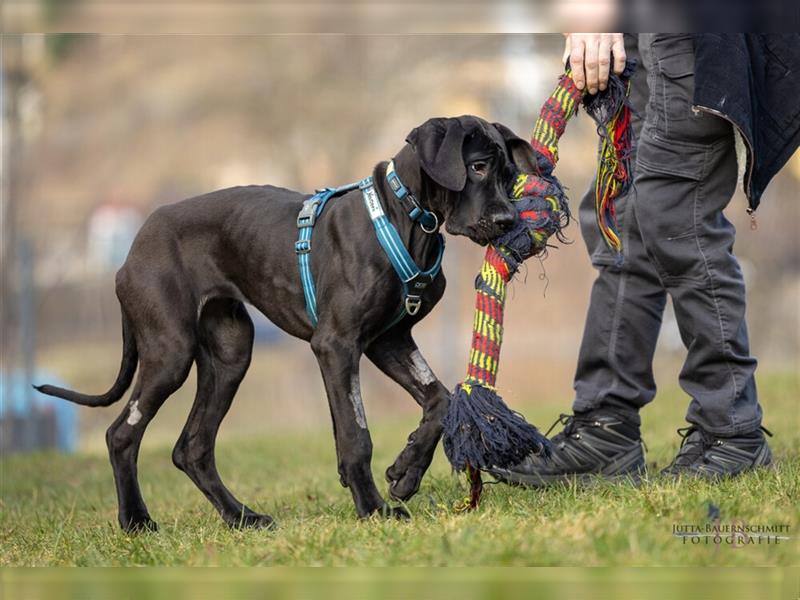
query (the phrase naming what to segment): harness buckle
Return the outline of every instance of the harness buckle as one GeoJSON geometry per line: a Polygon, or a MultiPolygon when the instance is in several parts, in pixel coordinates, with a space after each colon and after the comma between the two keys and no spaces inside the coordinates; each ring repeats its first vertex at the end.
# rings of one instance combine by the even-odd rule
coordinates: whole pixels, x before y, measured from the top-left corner
{"type": "Polygon", "coordinates": [[[398,199],[402,199],[409,194],[408,190],[403,184],[396,173],[393,169],[387,171],[386,176],[387,181],[390,187],[398,199]]]}
{"type": "Polygon", "coordinates": [[[421,307],[422,303],[421,297],[416,295],[410,294],[406,295],[404,303],[406,312],[411,316],[416,315],[419,311],[421,307]]]}
{"type": "Polygon", "coordinates": [[[298,255],[307,254],[311,252],[311,239],[307,240],[297,240],[295,243],[295,253],[298,255]]]}
{"type": "Polygon", "coordinates": [[[297,228],[313,227],[316,220],[317,207],[319,206],[321,200],[317,197],[312,197],[312,198],[305,200],[299,213],[297,219],[297,228]]]}

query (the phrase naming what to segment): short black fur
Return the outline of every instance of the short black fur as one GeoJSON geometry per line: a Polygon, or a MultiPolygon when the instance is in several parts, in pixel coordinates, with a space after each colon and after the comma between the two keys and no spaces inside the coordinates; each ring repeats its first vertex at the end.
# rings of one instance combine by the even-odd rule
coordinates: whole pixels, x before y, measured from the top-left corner
{"type": "MultiPolygon", "coordinates": [[[[297,213],[308,195],[279,187],[255,185],[221,190],[161,207],[145,221],[115,282],[123,317],[123,359],[117,380],[107,393],[94,396],[45,385],[38,390],[88,406],[107,406],[121,398],[131,383],[138,365],[138,377],[127,405],[105,435],[117,489],[120,526],[129,531],[157,529],[141,495],[137,475],[137,457],[144,430],[166,399],[184,383],[194,362],[197,366],[198,383],[195,401],[173,453],[174,464],[187,474],[230,526],[271,526],[272,518],[255,512],[235,498],[222,482],[215,466],[214,449],[217,431],[250,364],[254,329],[243,302],[251,303],[285,332],[309,342],[319,364],[330,405],[341,483],[350,489],[358,515],[408,516],[402,507],[389,507],[374,483],[371,470],[372,442],[361,411],[358,384],[359,360],[363,354],[408,392],[422,408],[422,420],[386,474],[391,496],[405,501],[416,493],[441,436],[449,392],[427,367],[411,335],[411,328],[428,314],[445,292],[445,276],[440,273],[424,292],[422,310],[384,331],[401,304],[401,284],[378,242],[358,190],[330,201],[315,227],[310,265],[317,289],[319,324],[313,329],[306,314],[294,245],[297,213]]],[[[517,215],[506,194],[510,155],[520,152],[513,134],[476,117],[466,116],[450,119],[432,119],[409,133],[407,145],[394,157],[397,173],[425,208],[434,211],[451,233],[466,235],[484,245],[511,226],[517,215]],[[480,159],[485,173],[474,167],[480,159]]],[[[372,173],[384,208],[416,262],[427,269],[435,259],[436,240],[410,221],[385,182],[386,162],[377,165],[372,173]]]]}

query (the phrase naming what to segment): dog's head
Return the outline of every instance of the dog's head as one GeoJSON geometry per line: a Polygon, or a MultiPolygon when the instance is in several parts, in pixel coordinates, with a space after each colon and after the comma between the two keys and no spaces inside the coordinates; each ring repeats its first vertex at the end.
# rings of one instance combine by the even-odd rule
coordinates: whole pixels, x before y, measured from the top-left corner
{"type": "Polygon", "coordinates": [[[446,230],[452,234],[466,236],[483,246],[513,226],[518,217],[515,209],[509,200],[509,188],[517,171],[536,172],[536,161],[531,146],[506,127],[498,123],[491,124],[475,116],[463,116],[454,118],[433,118],[413,130],[406,140],[413,150],[421,170],[432,183],[426,195],[431,209],[443,216],[446,230]]]}

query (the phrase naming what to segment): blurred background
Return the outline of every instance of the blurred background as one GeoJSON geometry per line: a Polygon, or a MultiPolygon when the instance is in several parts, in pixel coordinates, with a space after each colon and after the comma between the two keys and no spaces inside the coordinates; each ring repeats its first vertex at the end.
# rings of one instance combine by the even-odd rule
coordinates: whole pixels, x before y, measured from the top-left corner
{"type": "MultiPolygon", "coordinates": [[[[103,393],[115,379],[121,354],[120,318],[113,279],[141,222],[158,206],[215,189],[242,184],[273,184],[306,191],[358,180],[401,148],[407,132],[430,117],[473,114],[506,124],[526,138],[561,69],[562,36],[554,34],[390,34],[243,35],[2,34],[2,94],[2,335],[2,451],[48,445],[68,450],[103,448],[103,432],[123,405],[90,410],[34,396],[30,382],[60,383],[88,393],[103,393]]],[[[576,222],[566,230],[573,243],[554,248],[544,262],[529,261],[511,288],[499,384],[505,398],[515,409],[550,404],[554,416],[570,408],[573,375],[593,274],[576,222]]],[[[768,189],[758,214],[758,231],[750,230],[744,197],[737,193],[726,213],[739,229],[736,250],[747,278],[751,342],[762,372],[796,371],[800,354],[800,201],[800,156],[796,154],[768,189]]],[[[257,333],[255,358],[220,435],[224,437],[260,434],[279,429],[312,430],[329,426],[329,412],[316,362],[306,343],[287,337],[254,311],[257,333]]],[[[474,298],[473,281],[484,251],[465,239],[449,237],[443,266],[449,283],[445,298],[416,330],[417,343],[439,377],[451,388],[464,376],[469,351],[474,298]]],[[[574,210],[595,168],[596,134],[588,117],[574,118],[561,142],[557,174],[569,189],[574,210]]],[[[362,380],[368,417],[372,423],[406,418],[419,412],[412,400],[364,360],[362,380]]],[[[193,375],[150,425],[144,444],[172,443],[194,397],[193,375]]],[[[674,384],[685,353],[670,308],[665,318],[657,359],[658,385],[674,384]]],[[[501,4],[491,23],[508,31],[531,16],[528,8],[501,4]]],[[[38,18],[68,18],[82,3],[26,3],[38,18]]]]}

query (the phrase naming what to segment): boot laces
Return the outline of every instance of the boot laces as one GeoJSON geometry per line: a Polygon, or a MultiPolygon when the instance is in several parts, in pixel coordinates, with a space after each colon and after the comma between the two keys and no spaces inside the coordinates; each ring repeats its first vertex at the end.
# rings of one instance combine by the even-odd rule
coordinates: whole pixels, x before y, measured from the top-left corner
{"type": "Polygon", "coordinates": [[[554,423],[550,427],[545,434],[545,437],[548,437],[555,427],[560,424],[563,425],[563,430],[554,436],[553,440],[557,440],[575,433],[577,428],[582,424],[592,423],[595,420],[591,418],[571,414],[561,413],[554,423]]]}
{"type": "Polygon", "coordinates": [[[677,429],[677,433],[682,439],[679,451],[672,463],[674,465],[681,463],[690,464],[704,455],[707,450],[714,444],[714,437],[695,425],[677,429]],[[696,431],[700,434],[699,439],[692,439],[693,448],[684,449],[690,438],[696,431]]]}
{"type": "MultiPolygon", "coordinates": [[[[699,427],[692,425],[687,427],[677,429],[678,434],[682,439],[678,454],[672,462],[670,466],[682,464],[689,464],[702,457],[704,462],[707,462],[704,456],[707,450],[713,446],[718,442],[718,437],[705,431],[699,427]],[[694,448],[684,450],[690,436],[697,431],[700,435],[699,440],[693,440],[694,448]]],[[[773,433],[762,425],[758,428],[767,435],[773,437],[773,433]]]]}
{"type": "MultiPolygon", "coordinates": [[[[696,431],[700,432],[702,441],[710,447],[716,440],[716,436],[708,433],[693,424],[692,426],[676,429],[679,436],[683,438],[680,446],[681,450],[687,442],[689,436],[696,431]]],[[[773,437],[773,433],[762,425],[758,429],[770,437],[773,437]]]]}

